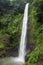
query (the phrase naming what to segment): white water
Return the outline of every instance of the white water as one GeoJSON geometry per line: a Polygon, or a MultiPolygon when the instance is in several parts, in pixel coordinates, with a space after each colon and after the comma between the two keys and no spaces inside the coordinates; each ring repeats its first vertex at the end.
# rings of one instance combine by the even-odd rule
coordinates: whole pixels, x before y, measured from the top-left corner
{"type": "Polygon", "coordinates": [[[24,14],[23,23],[21,36],[20,44],[19,57],[23,60],[25,59],[25,55],[26,51],[25,53],[26,45],[26,36],[27,28],[28,16],[28,4],[29,6],[28,2],[25,7],[24,14]]]}
{"type": "Polygon", "coordinates": [[[19,52],[19,56],[14,58],[14,57],[7,58],[0,60],[1,65],[23,65],[25,61],[25,55],[26,51],[25,53],[26,46],[26,42],[25,44],[26,40],[26,36],[27,28],[28,16],[28,8],[29,4],[27,3],[25,7],[24,14],[23,23],[21,36],[20,45],[20,46],[19,50],[20,48],[19,52]]]}
{"type": "Polygon", "coordinates": [[[22,30],[20,43],[19,54],[20,55],[13,60],[18,63],[19,62],[21,62],[23,65],[25,61],[25,57],[26,51],[25,53],[26,45],[26,36],[27,28],[28,16],[28,9],[29,3],[27,3],[25,7],[24,13],[23,22],[22,30]]]}

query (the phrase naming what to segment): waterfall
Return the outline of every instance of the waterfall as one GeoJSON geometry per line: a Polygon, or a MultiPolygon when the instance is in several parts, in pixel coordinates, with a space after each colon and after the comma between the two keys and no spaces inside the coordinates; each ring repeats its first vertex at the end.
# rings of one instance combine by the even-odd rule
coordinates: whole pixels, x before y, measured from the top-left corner
{"type": "Polygon", "coordinates": [[[16,57],[14,61],[16,62],[20,62],[24,63],[25,61],[25,57],[26,51],[25,53],[26,45],[26,36],[27,28],[28,16],[28,9],[29,3],[27,3],[25,7],[24,13],[23,22],[22,30],[20,43],[19,50],[19,56],[17,58],[16,57]]]}
{"type": "Polygon", "coordinates": [[[26,33],[27,35],[26,31],[27,33],[27,28],[28,16],[28,8],[29,4],[27,3],[25,7],[24,14],[23,23],[21,36],[20,45],[19,52],[19,56],[17,57],[12,57],[8,58],[10,57],[3,59],[0,60],[1,64],[2,65],[23,65],[25,61],[25,57],[26,51],[25,53],[26,45],[26,33]]]}
{"type": "Polygon", "coordinates": [[[21,36],[20,45],[20,46],[19,50],[20,48],[19,53],[19,59],[20,57],[22,61],[23,60],[25,59],[25,55],[26,51],[25,53],[26,45],[26,36],[27,28],[28,16],[28,7],[29,3],[27,3],[25,7],[24,14],[23,23],[21,36]]]}

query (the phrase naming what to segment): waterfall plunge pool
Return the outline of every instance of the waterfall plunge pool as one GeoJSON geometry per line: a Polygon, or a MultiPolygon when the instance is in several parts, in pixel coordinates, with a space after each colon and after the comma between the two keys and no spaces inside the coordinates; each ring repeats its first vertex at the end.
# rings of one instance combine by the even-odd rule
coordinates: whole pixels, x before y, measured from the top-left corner
{"type": "Polygon", "coordinates": [[[23,65],[24,63],[24,61],[17,57],[8,57],[4,58],[1,58],[0,61],[0,65],[23,65]]]}
{"type": "Polygon", "coordinates": [[[29,3],[27,3],[25,7],[24,14],[23,23],[22,30],[20,43],[19,56],[17,57],[12,57],[0,58],[0,65],[23,65],[25,61],[25,55],[26,51],[25,53],[26,45],[25,41],[26,43],[25,39],[26,40],[27,28],[28,16],[28,9],[29,3]]]}

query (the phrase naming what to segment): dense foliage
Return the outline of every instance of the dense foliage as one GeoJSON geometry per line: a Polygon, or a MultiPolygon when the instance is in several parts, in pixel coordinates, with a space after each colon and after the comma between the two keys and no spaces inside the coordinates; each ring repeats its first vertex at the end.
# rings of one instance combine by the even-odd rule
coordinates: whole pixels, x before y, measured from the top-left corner
{"type": "MultiPolygon", "coordinates": [[[[5,50],[7,46],[7,48],[10,47],[14,47],[17,43],[18,45],[18,41],[20,38],[19,39],[20,35],[21,27],[22,23],[22,19],[23,15],[22,14],[16,15],[17,16],[7,14],[7,15],[2,16],[0,20],[0,48],[5,48],[5,50]],[[4,21],[4,22],[3,23],[3,21],[4,21]],[[3,45],[4,45],[4,46],[3,47],[3,45]]],[[[1,53],[1,52],[0,51],[0,53],[1,53]]]]}
{"type": "Polygon", "coordinates": [[[6,50],[10,50],[9,49],[11,50],[13,47],[14,49],[18,47],[19,42],[21,33],[22,25],[23,14],[25,5],[27,2],[30,2],[29,13],[30,28],[31,29],[30,33],[29,37],[30,35],[30,45],[33,44],[31,45],[35,45],[35,49],[30,53],[27,55],[26,65],[43,65],[43,0],[0,0],[0,57],[1,57],[5,56],[6,52],[6,50]]]}
{"type": "Polygon", "coordinates": [[[9,2],[8,3],[5,1],[4,0],[3,1],[2,0],[0,1],[1,4],[0,4],[0,58],[2,56],[3,57],[3,54],[5,56],[6,50],[12,49],[12,48],[17,48],[18,44],[19,44],[20,36],[21,35],[21,28],[22,28],[22,19],[23,19],[23,13],[17,13],[17,11],[16,12],[13,6],[10,6],[9,2]],[[6,5],[6,3],[8,4],[6,5]],[[4,1],[4,2],[3,2],[4,1]]]}
{"type": "Polygon", "coordinates": [[[0,58],[2,56],[3,58],[3,54],[5,57],[5,53],[8,51],[5,51],[13,48],[14,48],[14,49],[18,47],[19,42],[21,33],[22,24],[23,14],[25,6],[25,4],[30,0],[0,0],[0,58]]]}
{"type": "MultiPolygon", "coordinates": [[[[27,65],[30,63],[30,65],[33,65],[31,64],[35,65],[34,64],[37,65],[38,65],[37,63],[39,62],[40,65],[40,61],[41,63],[43,60],[43,0],[33,0],[30,5],[30,13],[29,11],[30,16],[29,14],[30,19],[30,23],[31,31],[31,35],[30,40],[31,44],[35,44],[36,47],[35,48],[28,56],[28,58],[27,65]]],[[[41,64],[41,65],[42,65],[43,64],[41,64]]]]}

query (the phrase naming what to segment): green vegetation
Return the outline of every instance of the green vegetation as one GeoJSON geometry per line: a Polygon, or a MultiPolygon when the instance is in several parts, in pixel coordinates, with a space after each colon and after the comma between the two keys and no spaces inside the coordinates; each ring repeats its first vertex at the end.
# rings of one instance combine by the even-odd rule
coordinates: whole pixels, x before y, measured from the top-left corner
{"type": "Polygon", "coordinates": [[[6,50],[6,47],[9,48],[9,49],[14,47],[18,45],[19,41],[18,41],[20,38],[21,31],[22,23],[23,14],[19,14],[15,16],[10,14],[6,15],[5,15],[0,18],[0,24],[1,22],[0,27],[1,25],[0,30],[0,49],[5,48],[6,50]]]}
{"type": "Polygon", "coordinates": [[[30,53],[27,55],[27,59],[25,65],[43,65],[43,0],[30,0],[32,1],[28,0],[15,0],[17,1],[13,0],[11,1],[9,0],[0,0],[0,57],[3,57],[3,54],[5,57],[6,51],[7,50],[9,50],[10,48],[10,50],[14,48],[14,49],[18,47],[21,33],[22,25],[23,14],[25,5],[27,2],[30,2],[29,11],[30,27],[31,31],[30,32],[30,46],[32,44],[33,45],[34,43],[35,47],[34,50],[30,53]]]}
{"type": "Polygon", "coordinates": [[[0,44],[0,48],[4,48],[4,46],[1,42],[0,44]]]}
{"type": "Polygon", "coordinates": [[[0,11],[0,56],[2,56],[3,54],[4,53],[5,56],[6,50],[8,50],[13,48],[17,48],[19,43],[19,40],[20,40],[20,35],[21,35],[21,28],[22,28],[22,19],[23,19],[23,13],[17,13],[17,11],[15,12],[13,5],[12,5],[12,8],[10,6],[9,2],[7,3],[7,1],[4,1],[4,0],[3,1],[0,1],[0,3],[2,3],[2,4],[0,4],[1,6],[0,7],[1,11],[0,11]],[[7,3],[7,7],[6,4],[5,5],[2,5],[2,4],[7,3]],[[8,4],[9,4],[9,5],[8,4]],[[8,8],[8,9],[7,8],[8,8]],[[10,9],[9,8],[10,8],[10,9]],[[12,9],[13,8],[13,9],[12,9]],[[5,52],[5,53],[4,52],[5,52]]]}
{"type": "Polygon", "coordinates": [[[9,50],[10,48],[10,50],[14,48],[15,49],[18,47],[21,33],[22,24],[23,14],[25,5],[28,0],[15,0],[17,1],[13,0],[12,1],[10,0],[0,0],[0,57],[3,57],[3,54],[5,57],[6,51],[7,50],[9,50]]]}
{"type": "Polygon", "coordinates": [[[34,44],[36,46],[34,50],[28,55],[28,59],[26,65],[36,65],[40,65],[40,63],[41,61],[41,65],[42,65],[43,65],[43,61],[42,63],[43,60],[43,0],[33,0],[30,5],[30,10],[29,14],[30,20],[31,34],[29,35],[31,36],[30,39],[31,44],[34,44]],[[39,61],[39,64],[38,63],[39,61]]]}

